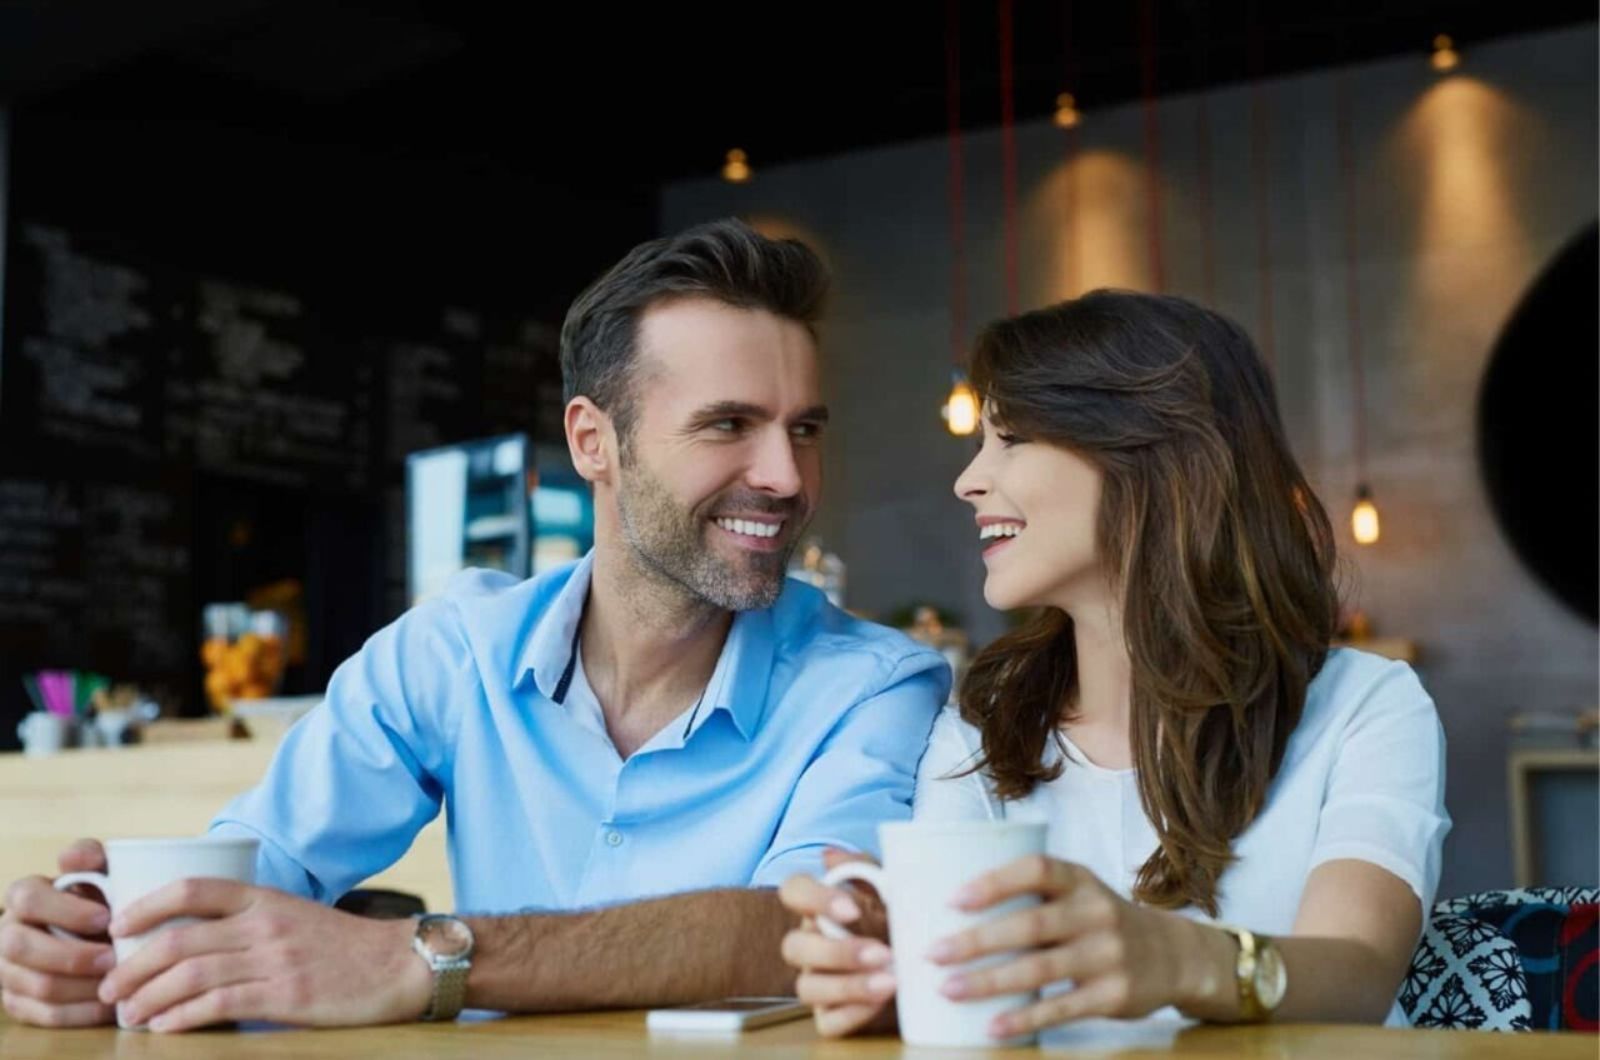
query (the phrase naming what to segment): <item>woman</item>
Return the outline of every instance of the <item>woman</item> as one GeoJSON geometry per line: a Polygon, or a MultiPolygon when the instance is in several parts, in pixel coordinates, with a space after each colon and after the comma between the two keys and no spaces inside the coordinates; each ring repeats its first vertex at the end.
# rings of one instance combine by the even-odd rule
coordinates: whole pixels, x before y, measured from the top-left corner
{"type": "MultiPolygon", "coordinates": [[[[1178,298],[1100,291],[990,326],[976,348],[971,377],[984,402],[982,446],[954,488],[975,510],[990,605],[1039,613],[976,657],[961,686],[960,709],[940,717],[918,775],[916,819],[1008,818],[1048,821],[1048,855],[991,872],[969,887],[967,908],[980,909],[1025,892],[1040,895],[1042,906],[949,938],[932,955],[945,964],[1021,949],[1026,955],[946,981],[946,996],[968,998],[1041,989],[1039,1002],[1000,1018],[990,1030],[999,1038],[1091,1016],[1139,1017],[1169,1008],[1203,1020],[1399,1021],[1395,996],[1434,894],[1448,818],[1443,806],[1443,738],[1433,704],[1408,666],[1349,649],[1329,650],[1336,618],[1335,551],[1328,519],[1290,454],[1269,379],[1247,335],[1225,318],[1178,298]]],[[[804,919],[783,945],[824,1035],[892,1026],[890,949],[872,937],[833,941],[814,930],[821,912],[885,937],[874,900],[796,876],[783,887],[784,902],[804,919]]]]}

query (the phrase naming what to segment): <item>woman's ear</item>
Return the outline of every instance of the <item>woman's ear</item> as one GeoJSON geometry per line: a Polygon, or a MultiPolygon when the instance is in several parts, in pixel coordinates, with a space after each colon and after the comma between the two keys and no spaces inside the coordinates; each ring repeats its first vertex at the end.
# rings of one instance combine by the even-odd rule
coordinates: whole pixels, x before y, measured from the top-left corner
{"type": "Polygon", "coordinates": [[[564,428],[570,455],[575,469],[584,479],[592,483],[608,483],[615,468],[616,452],[615,432],[610,417],[588,398],[580,396],[574,398],[567,404],[564,414],[564,428]]]}

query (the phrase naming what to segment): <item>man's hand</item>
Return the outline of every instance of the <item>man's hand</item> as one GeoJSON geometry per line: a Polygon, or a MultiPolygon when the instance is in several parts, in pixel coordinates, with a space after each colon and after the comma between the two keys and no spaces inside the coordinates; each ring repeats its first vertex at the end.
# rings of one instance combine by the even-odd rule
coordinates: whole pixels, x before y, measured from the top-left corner
{"type": "Polygon", "coordinates": [[[112,937],[138,936],[176,917],[207,918],[163,930],[107,975],[100,987],[99,1000],[120,1006],[124,1020],[158,1031],[186,1030],[226,1021],[262,1020],[308,1026],[365,1025],[412,1020],[424,1013],[432,992],[432,973],[412,949],[413,921],[364,919],[267,888],[216,879],[188,879],[164,887],[122,911],[111,924],[112,937]]]}
{"type": "MultiPolygon", "coordinates": [[[[104,937],[109,915],[104,903],[75,894],[56,891],[48,878],[35,876],[16,881],[4,893],[4,914],[0,918],[0,993],[6,1013],[19,1022],[51,1027],[91,1026],[112,1023],[114,1011],[96,997],[103,974],[113,965],[114,956],[104,937]],[[48,932],[51,926],[84,936],[84,941],[62,939],[48,932]]],[[[106,870],[104,851],[96,840],[78,840],[61,853],[58,864],[62,872],[106,870]]]]}

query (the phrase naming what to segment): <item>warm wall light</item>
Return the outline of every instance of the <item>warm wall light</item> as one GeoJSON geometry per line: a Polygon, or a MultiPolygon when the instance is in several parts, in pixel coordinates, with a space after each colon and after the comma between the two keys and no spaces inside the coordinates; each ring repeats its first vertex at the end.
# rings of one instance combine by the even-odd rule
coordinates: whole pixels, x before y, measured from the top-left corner
{"type": "Polygon", "coordinates": [[[1434,38],[1431,65],[1434,70],[1441,73],[1447,72],[1457,67],[1460,61],[1459,53],[1455,50],[1451,36],[1440,34],[1434,38]]]}
{"type": "Polygon", "coordinates": [[[725,164],[722,169],[722,178],[731,183],[742,183],[748,181],[752,174],[745,151],[736,148],[728,151],[725,164]]]}
{"type": "Polygon", "coordinates": [[[1370,488],[1364,482],[1357,488],[1357,501],[1351,516],[1352,531],[1357,544],[1368,545],[1376,543],[1380,536],[1380,525],[1379,514],[1373,502],[1370,488]]]}
{"type": "Polygon", "coordinates": [[[942,413],[951,434],[959,436],[969,436],[976,431],[979,419],[979,404],[976,392],[967,380],[958,372],[955,377],[953,386],[942,413]]]}
{"type": "Polygon", "coordinates": [[[1070,93],[1062,93],[1057,96],[1054,120],[1056,126],[1065,129],[1069,129],[1077,127],[1081,119],[1080,114],[1075,105],[1075,97],[1070,93]]]}

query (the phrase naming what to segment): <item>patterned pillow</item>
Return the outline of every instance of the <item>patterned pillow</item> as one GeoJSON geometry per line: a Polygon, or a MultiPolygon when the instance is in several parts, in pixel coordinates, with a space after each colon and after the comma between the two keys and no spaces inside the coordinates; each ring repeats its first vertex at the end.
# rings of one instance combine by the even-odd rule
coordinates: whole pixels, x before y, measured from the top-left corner
{"type": "Polygon", "coordinates": [[[1515,944],[1492,927],[1470,916],[1435,915],[1423,934],[1399,994],[1400,1004],[1413,1026],[1458,1029],[1525,1030],[1531,1027],[1531,1007],[1527,993],[1527,984],[1515,944]]]}
{"type": "Polygon", "coordinates": [[[1415,953],[1398,1000],[1414,1026],[1500,1030],[1543,1029],[1595,1030],[1600,1000],[1600,931],[1596,927],[1600,888],[1535,888],[1481,893],[1438,903],[1415,953]]]}

